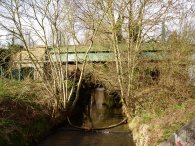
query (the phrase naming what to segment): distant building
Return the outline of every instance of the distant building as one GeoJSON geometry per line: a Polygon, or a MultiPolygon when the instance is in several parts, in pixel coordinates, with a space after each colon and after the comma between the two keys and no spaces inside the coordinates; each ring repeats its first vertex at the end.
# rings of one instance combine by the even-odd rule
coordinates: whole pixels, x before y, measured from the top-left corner
{"type": "Polygon", "coordinates": [[[40,79],[41,75],[39,74],[42,74],[44,69],[45,57],[46,57],[45,52],[46,51],[44,46],[38,46],[35,48],[30,49],[28,50],[29,51],[25,50],[20,51],[11,57],[13,58],[11,59],[13,64],[12,67],[13,71],[12,73],[14,78],[18,79],[22,79],[29,76],[30,78],[35,79],[40,79]]]}
{"type": "MultiPolygon", "coordinates": [[[[68,63],[73,64],[68,67],[74,71],[76,59],[80,64],[84,61],[85,57],[86,51],[88,48],[88,46],[84,46],[80,45],[81,46],[76,46],[77,49],[77,55],[74,51],[74,46],[69,46],[61,48],[56,49],[56,48],[49,49],[49,53],[48,51],[49,56],[47,56],[46,52],[46,48],[43,46],[38,46],[34,48],[27,50],[22,50],[12,56],[11,63],[12,61],[12,78],[19,79],[23,79],[27,77],[37,80],[41,79],[42,74],[45,73],[48,75],[50,71],[50,68],[48,68],[50,65],[50,61],[54,62],[52,63],[57,63],[62,62],[62,64],[68,63]],[[52,60],[48,60],[49,57],[52,60]]],[[[87,61],[90,62],[103,62],[114,61],[114,56],[113,52],[106,50],[106,48],[101,46],[94,46],[88,54],[87,61]]]]}

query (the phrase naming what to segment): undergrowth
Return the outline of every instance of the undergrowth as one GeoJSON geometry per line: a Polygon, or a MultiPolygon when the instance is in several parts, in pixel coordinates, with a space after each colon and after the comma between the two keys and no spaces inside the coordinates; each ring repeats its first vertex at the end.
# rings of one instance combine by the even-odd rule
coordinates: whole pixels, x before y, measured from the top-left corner
{"type": "Polygon", "coordinates": [[[45,96],[42,96],[44,92],[40,84],[38,83],[27,80],[21,81],[2,79],[0,82],[0,139],[0,145],[5,146],[25,146],[30,144],[48,132],[51,127],[50,118],[51,113],[50,112],[49,107],[41,102],[40,101],[44,100],[45,96]]]}

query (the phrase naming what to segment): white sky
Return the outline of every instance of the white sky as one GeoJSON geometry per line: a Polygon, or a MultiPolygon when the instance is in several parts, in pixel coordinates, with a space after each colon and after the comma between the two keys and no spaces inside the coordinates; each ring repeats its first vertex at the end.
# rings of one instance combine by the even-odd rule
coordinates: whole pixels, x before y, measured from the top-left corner
{"type": "MultiPolygon", "coordinates": [[[[185,1],[184,5],[181,6],[182,9],[178,10],[178,13],[182,12],[181,11],[181,10],[185,12],[189,10],[191,7],[192,11],[195,11],[195,2],[191,1],[192,2],[186,2],[189,0],[179,0],[177,1],[183,2],[185,1]]],[[[180,28],[180,24],[179,26],[180,21],[176,20],[172,21],[166,21],[166,26],[169,31],[174,31],[174,30],[178,31],[180,28]]],[[[7,44],[7,37],[4,35],[10,34],[0,28],[0,44],[2,45],[7,44]]],[[[149,32],[148,31],[148,35],[152,37],[156,35],[157,34],[161,33],[161,25],[163,23],[159,23],[160,25],[155,27],[149,32]]],[[[84,30],[77,30],[77,36],[78,36],[80,40],[84,40],[85,34],[84,35],[84,30]]],[[[151,13],[152,11],[152,15],[153,14],[158,11],[159,8],[158,7],[150,6],[152,7],[148,8],[148,15],[150,11],[151,13]]],[[[194,15],[190,15],[189,17],[188,15],[186,20],[190,22],[195,25],[195,22],[194,15]]],[[[36,37],[32,32],[31,37],[33,36],[33,39],[37,42],[35,43],[41,45],[42,43],[38,37],[36,37]]],[[[36,22],[32,22],[33,26],[39,31],[41,35],[44,33],[38,30],[41,30],[39,26],[36,22]]],[[[51,35],[49,34],[51,31],[50,27],[44,27],[47,29],[47,38],[50,38],[51,35]]],[[[24,20],[23,19],[23,24],[26,24],[30,21],[24,20]],[[26,23],[25,22],[26,21],[27,21],[26,23]]],[[[5,21],[4,20],[2,21],[1,16],[0,18],[0,23],[1,21],[4,23],[10,23],[5,21]]],[[[169,15],[176,16],[177,14],[171,14],[171,12],[169,12],[169,15]]],[[[149,15],[144,18],[149,17],[151,20],[151,16],[149,15]]],[[[32,13],[32,9],[31,11],[30,8],[28,12],[32,13]]],[[[49,23],[47,22],[45,22],[45,26],[49,23]]],[[[71,40],[70,43],[73,43],[73,40],[71,40]]],[[[1,8],[0,6],[0,10],[1,12],[1,8]]],[[[41,19],[40,15],[39,18],[40,19],[41,19]]],[[[63,29],[63,26],[62,27],[63,29]]]]}

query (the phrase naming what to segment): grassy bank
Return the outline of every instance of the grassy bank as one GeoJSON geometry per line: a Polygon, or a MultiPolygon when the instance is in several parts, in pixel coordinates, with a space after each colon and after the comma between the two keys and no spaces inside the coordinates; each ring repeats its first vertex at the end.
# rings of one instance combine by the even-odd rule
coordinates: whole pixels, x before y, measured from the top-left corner
{"type": "Polygon", "coordinates": [[[26,146],[34,143],[38,141],[42,137],[49,133],[52,128],[58,124],[63,121],[65,116],[61,115],[55,118],[52,118],[52,111],[50,107],[46,101],[47,96],[42,89],[41,83],[38,83],[27,80],[21,82],[17,81],[2,79],[0,82],[0,140],[0,146],[26,146]]]}
{"type": "MultiPolygon", "coordinates": [[[[155,64],[153,63],[146,63],[141,66],[141,71],[136,69],[135,78],[135,83],[134,83],[132,95],[131,94],[132,99],[128,99],[128,106],[133,109],[134,113],[132,114],[132,111],[127,111],[131,116],[129,119],[129,127],[133,134],[133,137],[136,143],[141,146],[146,145],[154,146],[166,139],[172,134],[178,130],[190,121],[195,117],[195,87],[191,81],[188,75],[188,66],[184,66],[179,63],[173,65],[172,62],[160,62],[155,64]],[[157,68],[161,72],[154,80],[148,72],[149,69],[157,68]]],[[[110,63],[111,64],[97,65],[93,65],[90,69],[94,71],[93,75],[95,76],[94,81],[100,84],[103,84],[107,89],[107,91],[120,91],[119,84],[116,83],[117,79],[116,72],[114,68],[114,65],[110,63]]]]}
{"type": "Polygon", "coordinates": [[[129,126],[131,130],[133,130],[134,135],[134,139],[136,139],[137,143],[141,144],[145,143],[146,145],[155,146],[165,140],[174,133],[189,122],[195,117],[195,99],[193,96],[184,98],[180,97],[179,100],[177,95],[176,95],[171,99],[166,99],[171,97],[169,97],[165,93],[165,91],[160,91],[156,87],[156,89],[147,94],[145,94],[145,98],[149,98],[145,101],[145,105],[142,106],[136,116],[129,120],[129,126]],[[164,92],[157,97],[157,93],[159,94],[160,92],[164,92]]]}

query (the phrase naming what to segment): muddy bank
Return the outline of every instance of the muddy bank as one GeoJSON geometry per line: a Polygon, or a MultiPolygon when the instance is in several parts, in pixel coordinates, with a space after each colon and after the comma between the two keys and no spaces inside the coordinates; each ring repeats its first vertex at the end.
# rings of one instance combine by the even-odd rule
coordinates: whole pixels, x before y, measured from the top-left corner
{"type": "Polygon", "coordinates": [[[0,146],[22,146],[33,145],[38,142],[38,141],[49,133],[56,127],[65,120],[65,115],[64,117],[63,113],[59,114],[56,118],[52,118],[51,113],[51,111],[47,108],[32,102],[23,101],[19,101],[13,98],[9,97],[1,97],[0,106],[0,146]]]}

